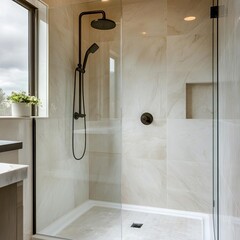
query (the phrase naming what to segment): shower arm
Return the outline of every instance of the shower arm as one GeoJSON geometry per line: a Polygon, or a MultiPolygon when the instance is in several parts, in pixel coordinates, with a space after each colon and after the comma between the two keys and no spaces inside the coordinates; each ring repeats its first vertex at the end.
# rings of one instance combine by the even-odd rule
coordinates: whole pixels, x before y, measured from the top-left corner
{"type": "Polygon", "coordinates": [[[82,60],[81,56],[82,46],[82,17],[86,15],[101,14],[103,15],[103,19],[107,18],[106,17],[106,13],[102,10],[97,10],[93,11],[89,11],[80,13],[79,18],[79,57],[78,70],[82,71],[81,70],[82,66],[81,60],[82,60]]]}
{"type": "Polygon", "coordinates": [[[82,103],[81,99],[82,83],[82,74],[84,74],[84,70],[82,64],[82,56],[81,58],[82,50],[82,17],[86,15],[101,14],[103,15],[103,19],[107,18],[106,17],[106,13],[102,10],[97,10],[93,11],[88,11],[80,13],[79,18],[79,62],[77,68],[78,73],[79,71],[79,113],[75,113],[74,116],[75,120],[76,119],[79,117],[85,117],[85,114],[82,114],[82,103]]]}

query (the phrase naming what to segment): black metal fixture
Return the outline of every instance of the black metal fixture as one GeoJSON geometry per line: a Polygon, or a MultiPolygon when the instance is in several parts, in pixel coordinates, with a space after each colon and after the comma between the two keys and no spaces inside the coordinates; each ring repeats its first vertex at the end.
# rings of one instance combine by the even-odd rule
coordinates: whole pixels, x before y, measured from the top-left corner
{"type": "Polygon", "coordinates": [[[106,18],[106,13],[102,10],[96,10],[94,11],[89,11],[80,13],[79,18],[79,62],[75,70],[74,81],[73,107],[72,122],[72,152],[73,156],[76,160],[80,160],[84,157],[86,150],[86,113],[85,109],[84,86],[84,76],[86,69],[87,61],[90,53],[95,53],[99,48],[99,46],[95,43],[92,44],[88,49],[85,54],[84,60],[82,64],[82,57],[81,59],[82,51],[82,17],[86,15],[101,14],[102,14],[102,18],[95,20],[92,21],[91,24],[92,27],[99,30],[108,30],[112,29],[116,27],[116,23],[115,22],[111,20],[106,18]],[[84,149],[82,154],[81,157],[77,157],[75,153],[74,140],[74,130],[75,120],[79,120],[77,119],[82,118],[84,119],[84,149]],[[77,113],[75,110],[76,90],[77,72],[79,75],[79,110],[77,113]]]}
{"type": "Polygon", "coordinates": [[[133,228],[140,228],[144,225],[141,223],[134,223],[130,226],[133,228]]]}
{"type": "Polygon", "coordinates": [[[153,116],[149,113],[145,112],[147,113],[143,113],[141,117],[141,122],[145,125],[150,125],[153,121],[153,116]]]}

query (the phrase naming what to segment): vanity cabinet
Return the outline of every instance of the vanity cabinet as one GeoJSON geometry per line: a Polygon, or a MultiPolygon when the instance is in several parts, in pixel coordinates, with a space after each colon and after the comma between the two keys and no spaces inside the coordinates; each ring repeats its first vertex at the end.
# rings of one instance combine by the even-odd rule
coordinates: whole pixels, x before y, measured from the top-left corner
{"type": "Polygon", "coordinates": [[[12,161],[18,161],[12,158],[11,152],[22,148],[22,142],[4,141],[0,141],[0,178],[0,240],[23,240],[23,181],[27,176],[28,165],[15,164],[9,163],[9,158],[12,161]],[[4,159],[5,159],[7,163],[3,163],[4,159]]]}
{"type": "Polygon", "coordinates": [[[22,181],[17,183],[13,184],[0,188],[0,239],[9,240],[23,240],[23,185],[22,181]]]}

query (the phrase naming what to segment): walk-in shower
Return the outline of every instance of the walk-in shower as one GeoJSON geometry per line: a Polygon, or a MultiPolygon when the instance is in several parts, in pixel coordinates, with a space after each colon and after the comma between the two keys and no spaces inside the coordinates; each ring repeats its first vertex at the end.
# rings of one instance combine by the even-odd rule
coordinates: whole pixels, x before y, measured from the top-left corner
{"type": "MultiPolygon", "coordinates": [[[[72,240],[170,240],[174,239],[195,240],[212,240],[213,187],[213,163],[213,131],[216,135],[216,120],[216,102],[213,89],[216,85],[216,66],[213,66],[216,50],[216,21],[210,18],[211,0],[198,1],[154,0],[144,1],[122,0],[112,0],[105,2],[99,0],[83,1],[49,1],[53,4],[49,8],[50,27],[50,119],[36,119],[36,234],[72,240]],[[193,21],[186,21],[190,15],[193,21]],[[74,161],[73,154],[76,158],[82,161],[74,161]]],[[[214,214],[217,226],[217,212],[215,207],[214,214]]]]}
{"type": "Polygon", "coordinates": [[[110,30],[116,27],[116,23],[115,22],[111,20],[106,18],[106,13],[102,10],[96,10],[92,11],[88,11],[80,13],[79,18],[79,62],[77,68],[75,69],[74,80],[74,85],[73,104],[72,127],[72,151],[73,157],[77,160],[81,160],[84,156],[86,152],[87,135],[86,132],[86,110],[85,105],[84,82],[84,76],[86,68],[88,57],[90,53],[95,53],[99,48],[99,46],[95,43],[90,46],[86,52],[85,55],[83,63],[82,64],[81,58],[82,60],[81,54],[82,56],[82,17],[88,15],[102,14],[102,18],[95,20],[92,21],[91,24],[92,27],[99,30],[110,30]],[[84,124],[84,145],[82,153],[80,157],[77,157],[75,153],[75,136],[74,131],[75,127],[75,120],[78,120],[79,118],[83,118],[84,124]],[[79,112],[75,112],[76,93],[77,71],[79,74],[79,112]]]}

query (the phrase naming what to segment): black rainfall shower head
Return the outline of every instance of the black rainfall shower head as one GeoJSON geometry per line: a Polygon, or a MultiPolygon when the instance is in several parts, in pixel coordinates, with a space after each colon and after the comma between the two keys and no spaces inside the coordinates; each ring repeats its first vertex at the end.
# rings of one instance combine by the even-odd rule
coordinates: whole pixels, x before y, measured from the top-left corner
{"type": "Polygon", "coordinates": [[[94,20],[92,21],[91,24],[92,27],[99,30],[110,30],[116,27],[116,23],[113,21],[109,19],[104,18],[100,18],[102,19],[94,20]]]}
{"type": "Polygon", "coordinates": [[[88,49],[86,52],[84,59],[83,65],[82,69],[81,69],[84,74],[87,62],[88,57],[91,52],[92,54],[96,52],[99,48],[99,46],[95,43],[93,43],[88,49]]]}

